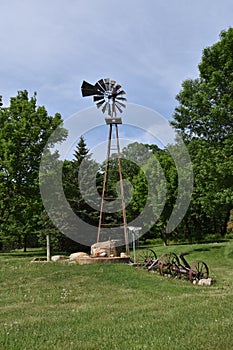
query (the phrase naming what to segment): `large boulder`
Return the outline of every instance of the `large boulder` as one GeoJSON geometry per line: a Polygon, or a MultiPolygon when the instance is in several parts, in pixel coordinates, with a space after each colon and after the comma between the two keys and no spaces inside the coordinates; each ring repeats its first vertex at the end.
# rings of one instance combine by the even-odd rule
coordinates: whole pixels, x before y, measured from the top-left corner
{"type": "Polygon", "coordinates": [[[51,257],[51,261],[56,262],[60,260],[65,260],[68,258],[66,256],[62,255],[55,255],[51,257]]]}
{"type": "Polygon", "coordinates": [[[107,249],[101,248],[94,248],[92,254],[93,257],[105,257],[109,254],[108,253],[107,249]]]}
{"type": "Polygon", "coordinates": [[[198,285],[203,286],[210,286],[212,283],[212,279],[211,278],[207,278],[205,279],[201,279],[198,281],[198,285]]]}
{"type": "Polygon", "coordinates": [[[109,241],[99,242],[98,242],[92,245],[91,248],[91,254],[93,257],[100,256],[120,256],[120,255],[124,248],[123,242],[120,240],[107,240],[109,241]]]}
{"type": "Polygon", "coordinates": [[[86,253],[84,252],[77,252],[75,253],[70,254],[69,259],[71,261],[75,261],[77,257],[78,258],[86,258],[90,256],[86,253]]]}

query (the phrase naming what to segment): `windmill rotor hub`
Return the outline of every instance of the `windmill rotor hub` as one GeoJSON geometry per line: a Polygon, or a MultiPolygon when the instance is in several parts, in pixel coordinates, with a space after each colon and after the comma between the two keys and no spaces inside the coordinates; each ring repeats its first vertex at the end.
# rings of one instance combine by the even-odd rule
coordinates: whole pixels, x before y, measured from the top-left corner
{"type": "Polygon", "coordinates": [[[113,96],[113,95],[111,91],[107,91],[104,93],[104,97],[109,100],[114,97],[113,96]]]}

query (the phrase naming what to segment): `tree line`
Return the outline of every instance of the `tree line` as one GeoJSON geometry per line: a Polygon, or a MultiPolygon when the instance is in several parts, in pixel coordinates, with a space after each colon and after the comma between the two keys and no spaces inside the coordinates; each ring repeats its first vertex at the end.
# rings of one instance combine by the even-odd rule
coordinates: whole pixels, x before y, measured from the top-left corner
{"type": "MultiPolygon", "coordinates": [[[[157,184],[150,199],[149,206],[152,212],[157,210],[161,196],[165,195],[166,199],[165,204],[157,221],[152,226],[148,219],[148,230],[142,239],[163,239],[163,242],[183,240],[191,242],[226,236],[232,234],[233,227],[233,88],[233,28],[220,33],[220,40],[215,44],[203,50],[202,60],[199,65],[199,76],[195,79],[184,80],[180,91],[176,97],[178,104],[175,110],[171,124],[184,141],[192,162],[194,177],[193,190],[190,205],[184,217],[176,229],[167,235],[165,229],[177,198],[178,182],[178,173],[172,155],[171,148],[177,145],[169,145],[161,150],[157,145],[133,143],[122,149],[121,156],[123,178],[129,180],[130,185],[124,189],[130,192],[131,200],[126,209],[127,219],[129,223],[141,213],[147,200],[149,177],[157,177],[162,168],[166,184],[166,194],[163,193],[164,187],[163,181],[157,184]],[[129,160],[131,155],[135,158],[145,157],[142,168],[129,160]],[[146,153],[154,155],[154,159],[147,157],[146,153]]],[[[50,135],[56,130],[56,138],[52,142],[62,142],[67,136],[67,132],[62,126],[62,118],[60,114],[49,116],[45,108],[37,105],[36,93],[31,98],[27,91],[19,91],[16,97],[11,98],[9,107],[0,106],[0,250],[19,248],[30,246],[44,246],[46,233],[51,234],[54,250],[75,249],[75,243],[60,233],[51,221],[45,210],[41,199],[39,185],[39,170],[41,157],[50,135]]],[[[98,169],[96,176],[96,186],[100,196],[103,183],[103,174],[104,164],[97,164],[91,157],[84,138],[80,137],[72,160],[64,160],[63,165],[63,186],[66,197],[73,211],[84,221],[98,227],[99,212],[91,207],[92,194],[90,192],[90,204],[86,203],[81,193],[78,178],[80,166],[84,158],[87,165],[85,180],[88,184],[89,167],[98,169]]],[[[116,186],[119,180],[117,169],[117,159],[113,154],[110,160],[111,179],[106,190],[109,197],[117,197],[116,186]]],[[[121,223],[120,212],[105,216],[106,222],[121,223]]],[[[50,155],[54,162],[62,162],[56,152],[50,155]]]]}

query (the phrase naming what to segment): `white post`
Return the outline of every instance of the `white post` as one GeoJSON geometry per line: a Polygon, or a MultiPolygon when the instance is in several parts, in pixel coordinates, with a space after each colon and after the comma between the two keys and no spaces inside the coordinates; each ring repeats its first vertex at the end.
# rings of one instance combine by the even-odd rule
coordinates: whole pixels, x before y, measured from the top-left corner
{"type": "Polygon", "coordinates": [[[137,241],[139,237],[139,233],[142,228],[140,227],[128,226],[128,231],[132,236],[133,251],[134,257],[134,264],[138,263],[137,262],[136,255],[136,239],[137,241]]]}
{"type": "Polygon", "coordinates": [[[50,234],[47,234],[46,236],[46,240],[47,254],[47,260],[48,262],[51,261],[51,253],[50,238],[50,234]]]}
{"type": "Polygon", "coordinates": [[[135,234],[132,230],[133,242],[133,248],[134,260],[134,264],[136,264],[136,249],[135,238],[135,234]]]}

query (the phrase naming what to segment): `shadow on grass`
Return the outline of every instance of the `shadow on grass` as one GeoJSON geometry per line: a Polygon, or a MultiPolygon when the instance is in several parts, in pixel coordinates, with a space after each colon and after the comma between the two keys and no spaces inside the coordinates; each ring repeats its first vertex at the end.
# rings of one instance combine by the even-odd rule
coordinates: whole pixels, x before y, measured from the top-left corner
{"type": "Polygon", "coordinates": [[[204,247],[202,248],[198,248],[192,249],[192,252],[199,252],[210,251],[210,248],[204,247]]]}
{"type": "Polygon", "coordinates": [[[194,251],[198,252],[207,251],[214,250],[218,250],[222,249],[224,245],[220,244],[221,245],[213,246],[212,244],[211,248],[207,247],[196,248],[191,251],[196,252],[194,251]]]}

